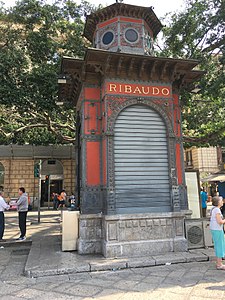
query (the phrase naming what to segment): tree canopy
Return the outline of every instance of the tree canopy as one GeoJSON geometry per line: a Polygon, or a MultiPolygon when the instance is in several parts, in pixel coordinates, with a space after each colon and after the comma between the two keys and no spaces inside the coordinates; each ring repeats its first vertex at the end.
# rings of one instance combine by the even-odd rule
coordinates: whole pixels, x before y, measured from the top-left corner
{"type": "Polygon", "coordinates": [[[0,76],[1,80],[0,91],[0,118],[1,122],[0,131],[0,143],[16,143],[47,144],[56,143],[73,142],[75,135],[75,120],[74,109],[68,104],[62,108],[56,105],[58,89],[57,80],[61,56],[66,55],[74,57],[80,57],[84,54],[85,42],[82,36],[84,23],[82,19],[84,12],[89,12],[94,9],[91,5],[84,1],[79,5],[72,1],[56,1],[51,5],[43,0],[19,0],[15,6],[7,9],[2,3],[0,7],[0,76]]]}
{"type": "MultiPolygon", "coordinates": [[[[69,104],[59,108],[56,104],[58,90],[57,79],[59,72],[60,58],[64,55],[82,58],[87,41],[82,37],[85,13],[89,14],[95,7],[84,1],[79,5],[72,0],[57,0],[51,5],[45,0],[19,0],[12,8],[6,8],[4,4],[0,4],[0,74],[1,78],[0,93],[0,144],[17,143],[44,144],[74,142],[75,136],[75,111],[69,104]]],[[[195,95],[182,90],[183,133],[185,137],[186,145],[225,145],[225,120],[224,116],[225,98],[225,74],[224,70],[225,56],[225,0],[186,0],[186,7],[184,11],[168,14],[162,22],[166,25],[163,30],[164,36],[156,55],[162,56],[193,59],[199,59],[200,63],[199,68],[207,72],[200,82],[201,92],[195,95]]]]}
{"type": "Polygon", "coordinates": [[[199,69],[207,71],[199,83],[201,88],[200,93],[195,95],[184,91],[182,93],[183,132],[185,137],[186,146],[195,145],[221,145],[225,146],[225,120],[224,116],[225,110],[225,0],[186,0],[186,7],[184,11],[167,15],[163,23],[167,25],[164,29],[164,39],[163,50],[161,47],[158,55],[189,59],[199,59],[200,62],[199,69]]]}

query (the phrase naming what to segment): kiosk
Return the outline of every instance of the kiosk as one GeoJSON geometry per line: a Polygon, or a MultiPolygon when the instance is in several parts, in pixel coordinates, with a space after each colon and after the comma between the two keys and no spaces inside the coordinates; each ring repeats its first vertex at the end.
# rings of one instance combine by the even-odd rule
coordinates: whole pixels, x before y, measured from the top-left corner
{"type": "Polygon", "coordinates": [[[122,3],[116,3],[93,13],[87,17],[83,36],[93,43],[93,48],[87,48],[84,59],[64,57],[60,68],[65,80],[61,85],[60,92],[61,97],[74,102],[77,113],[77,184],[81,213],[79,221],[79,231],[78,250],[80,254],[93,253],[101,253],[106,257],[144,256],[176,251],[187,251],[187,243],[184,230],[184,218],[189,214],[184,173],[181,122],[181,112],[179,96],[181,88],[187,88],[202,76],[203,72],[193,69],[199,64],[197,60],[174,59],[154,56],[154,39],[163,27],[152,8],[135,6],[122,3]]]}

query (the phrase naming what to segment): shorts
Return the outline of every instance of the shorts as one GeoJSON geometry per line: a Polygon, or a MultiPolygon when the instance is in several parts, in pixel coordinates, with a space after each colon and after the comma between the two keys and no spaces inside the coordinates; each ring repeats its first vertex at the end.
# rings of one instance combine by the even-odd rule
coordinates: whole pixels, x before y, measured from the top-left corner
{"type": "Polygon", "coordinates": [[[222,230],[211,230],[211,232],[214,244],[214,249],[216,257],[221,258],[225,257],[225,248],[224,231],[222,230]]]}
{"type": "Polygon", "coordinates": [[[60,205],[65,205],[65,200],[62,200],[57,203],[60,205]]]}

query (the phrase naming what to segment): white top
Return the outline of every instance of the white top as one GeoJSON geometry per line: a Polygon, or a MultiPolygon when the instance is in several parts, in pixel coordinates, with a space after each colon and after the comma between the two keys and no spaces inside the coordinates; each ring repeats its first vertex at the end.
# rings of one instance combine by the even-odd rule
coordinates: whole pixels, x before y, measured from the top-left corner
{"type": "Polygon", "coordinates": [[[9,209],[10,207],[5,201],[1,195],[0,197],[0,210],[2,213],[5,209],[9,209]]]}
{"type": "Polygon", "coordinates": [[[223,224],[218,224],[217,220],[216,219],[216,215],[219,214],[220,214],[222,219],[223,219],[223,217],[221,211],[218,207],[213,207],[211,210],[210,216],[211,214],[210,223],[210,229],[213,230],[223,230],[223,224]]]}

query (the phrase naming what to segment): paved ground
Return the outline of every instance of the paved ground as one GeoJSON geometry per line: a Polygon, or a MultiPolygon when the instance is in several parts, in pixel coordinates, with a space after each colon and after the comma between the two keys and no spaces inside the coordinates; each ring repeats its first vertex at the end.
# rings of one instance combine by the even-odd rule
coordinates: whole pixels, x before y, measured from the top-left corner
{"type": "Polygon", "coordinates": [[[83,299],[118,300],[136,300],[155,299],[159,300],[168,299],[176,300],[189,299],[195,300],[210,299],[225,299],[225,272],[215,270],[214,262],[198,262],[179,264],[167,266],[161,266],[129,269],[117,271],[106,271],[65,275],[59,275],[36,278],[28,278],[23,276],[23,273],[28,251],[26,246],[17,246],[8,248],[0,249],[0,300],[39,299],[43,300],[72,299],[78,300],[83,299]]]}
{"type": "MultiPolygon", "coordinates": [[[[126,269],[122,270],[76,273],[41,277],[37,278],[28,278],[24,276],[24,271],[27,261],[30,245],[29,243],[19,243],[1,246],[5,248],[0,248],[0,300],[36,299],[40,300],[75,299],[75,300],[86,299],[114,300],[119,299],[123,300],[168,299],[176,300],[189,299],[195,300],[208,299],[225,299],[225,271],[219,271],[215,269],[215,265],[213,261],[183,263],[150,267],[126,269]]],[[[58,237],[59,223],[59,213],[52,214],[46,211],[41,224],[35,223],[35,213],[29,215],[29,221],[34,223],[28,226],[28,237],[32,233],[35,241],[35,237],[43,238],[43,242],[48,235],[50,226],[52,239],[58,237]]],[[[5,237],[11,238],[18,236],[16,214],[9,213],[6,217],[8,226],[5,237]]],[[[45,257],[40,258],[46,263],[51,260],[46,247],[45,257]]],[[[74,257],[72,253],[69,253],[71,261],[74,257]]],[[[58,256],[60,261],[60,252],[57,252],[58,256]]],[[[52,254],[52,249],[49,249],[49,253],[52,254]]]]}

